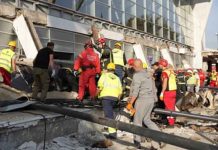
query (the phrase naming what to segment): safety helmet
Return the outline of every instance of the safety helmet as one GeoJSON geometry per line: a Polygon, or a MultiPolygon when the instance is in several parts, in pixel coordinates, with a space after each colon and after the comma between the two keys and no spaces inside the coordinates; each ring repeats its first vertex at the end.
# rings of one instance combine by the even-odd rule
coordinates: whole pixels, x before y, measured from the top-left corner
{"type": "Polygon", "coordinates": [[[167,67],[168,65],[168,61],[164,59],[160,59],[159,61],[159,65],[164,66],[162,67],[167,67]]]}
{"type": "Polygon", "coordinates": [[[143,63],[143,68],[146,69],[147,69],[147,63],[143,63]]]}
{"type": "Polygon", "coordinates": [[[194,69],[193,71],[194,73],[198,73],[197,69],[194,69]]]}
{"type": "Polygon", "coordinates": [[[104,38],[100,38],[97,40],[99,44],[100,42],[101,44],[106,42],[106,39],[104,38]]]}
{"type": "Polygon", "coordinates": [[[86,42],[84,46],[84,48],[91,47],[93,47],[92,41],[90,40],[86,41],[86,42]]]}
{"type": "Polygon", "coordinates": [[[107,65],[107,69],[110,70],[115,70],[115,64],[114,63],[110,63],[107,65]]]}
{"type": "Polygon", "coordinates": [[[192,70],[187,70],[187,73],[193,73],[192,70]]]}
{"type": "Polygon", "coordinates": [[[128,65],[133,66],[134,62],[134,58],[132,58],[128,60],[128,65]]]}
{"type": "Polygon", "coordinates": [[[121,47],[123,45],[119,42],[117,42],[113,45],[115,46],[117,46],[121,47]]]}
{"type": "Polygon", "coordinates": [[[10,41],[8,44],[8,46],[11,46],[16,47],[16,41],[10,41]]]}

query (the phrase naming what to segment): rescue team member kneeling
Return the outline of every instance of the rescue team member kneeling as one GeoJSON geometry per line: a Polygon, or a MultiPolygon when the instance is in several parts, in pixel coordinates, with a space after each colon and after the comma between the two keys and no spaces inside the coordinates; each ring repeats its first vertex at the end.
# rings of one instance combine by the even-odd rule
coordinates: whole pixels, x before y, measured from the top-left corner
{"type": "MultiPolygon", "coordinates": [[[[162,79],[162,91],[160,95],[160,100],[163,100],[165,105],[165,109],[168,110],[175,111],[176,93],[177,87],[176,82],[176,78],[175,74],[173,70],[169,68],[167,68],[168,66],[168,61],[164,59],[160,59],[159,62],[159,67],[163,69],[161,77],[162,79]]],[[[175,121],[174,118],[175,117],[169,116],[167,118],[169,126],[174,126],[175,121]]]]}
{"type": "Polygon", "coordinates": [[[10,41],[8,44],[9,48],[7,48],[3,49],[0,53],[0,74],[3,78],[3,83],[10,86],[11,84],[11,75],[13,71],[16,71],[15,53],[14,51],[16,48],[16,41],[10,41]]]}
{"type": "MultiPolygon", "coordinates": [[[[122,86],[119,77],[118,77],[114,74],[115,68],[115,64],[111,63],[110,62],[107,66],[107,72],[101,75],[101,76],[98,82],[98,88],[99,98],[102,100],[103,110],[106,118],[114,119],[113,111],[113,107],[118,100],[120,99],[122,92],[122,86]]],[[[116,138],[116,129],[110,127],[108,128],[109,136],[112,138],[116,138]]]]}

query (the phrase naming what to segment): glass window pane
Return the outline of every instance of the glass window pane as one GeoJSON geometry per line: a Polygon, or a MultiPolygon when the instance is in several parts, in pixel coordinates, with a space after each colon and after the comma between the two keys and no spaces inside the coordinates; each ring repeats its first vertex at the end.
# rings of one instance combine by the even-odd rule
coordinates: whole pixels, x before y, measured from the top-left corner
{"type": "Polygon", "coordinates": [[[122,14],[124,14],[120,11],[116,9],[112,9],[111,16],[112,14],[112,22],[120,24],[122,24],[122,19],[123,21],[122,17],[123,19],[122,14]]]}
{"type": "Polygon", "coordinates": [[[83,13],[92,14],[91,11],[91,7],[94,0],[85,0],[79,1],[77,0],[75,1],[76,5],[76,11],[83,12],[83,13]]]}
{"type": "Polygon", "coordinates": [[[175,33],[172,31],[170,31],[170,40],[175,40],[175,33]]]}
{"type": "Polygon", "coordinates": [[[131,1],[127,0],[125,0],[125,12],[131,14],[131,15],[135,15],[135,3],[131,1]]]}
{"type": "Polygon", "coordinates": [[[147,22],[147,32],[153,34],[154,24],[153,23],[147,22]]]}
{"type": "Polygon", "coordinates": [[[168,9],[164,8],[163,9],[163,17],[168,19],[168,9]]]}
{"type": "Polygon", "coordinates": [[[146,20],[150,22],[154,22],[153,17],[153,12],[149,10],[147,10],[146,15],[146,20]]]}
{"type": "Polygon", "coordinates": [[[85,43],[88,39],[89,41],[89,37],[81,34],[75,34],[75,43],[81,43],[84,47],[84,41],[85,43]]]}
{"type": "Polygon", "coordinates": [[[109,4],[109,0],[96,0],[100,2],[108,5],[109,4]]]}
{"type": "Polygon", "coordinates": [[[112,7],[114,8],[118,8],[116,9],[122,10],[122,0],[112,0],[112,7]]]}
{"type": "Polygon", "coordinates": [[[168,8],[168,0],[162,0],[162,3],[163,7],[168,8]]]}
{"type": "Polygon", "coordinates": [[[155,25],[157,26],[155,26],[156,36],[162,37],[162,27],[160,26],[155,25]]]}
{"type": "Polygon", "coordinates": [[[144,0],[136,0],[136,3],[141,6],[144,7],[144,0]]]}
{"type": "Polygon", "coordinates": [[[144,19],[145,18],[144,13],[144,8],[143,7],[137,6],[136,14],[137,13],[136,15],[138,19],[139,18],[144,19]]]}
{"type": "Polygon", "coordinates": [[[164,38],[168,38],[168,29],[164,28],[163,29],[163,36],[164,38]]]}
{"type": "Polygon", "coordinates": [[[146,0],[146,8],[152,11],[153,9],[153,0],[146,0]]]}
{"type": "Polygon", "coordinates": [[[74,39],[74,33],[72,32],[62,30],[56,29],[51,28],[50,31],[50,33],[51,39],[55,40],[55,39],[59,40],[68,41],[72,41],[73,43],[74,39]]]}
{"type": "Polygon", "coordinates": [[[71,8],[72,10],[73,6],[73,1],[71,0],[56,0],[55,3],[56,4],[67,8],[71,8]]]}
{"type": "Polygon", "coordinates": [[[163,27],[168,28],[168,20],[165,18],[163,18],[163,27]]]}
{"type": "Polygon", "coordinates": [[[162,24],[162,17],[156,14],[155,17],[155,24],[159,25],[160,27],[162,24]]]}
{"type": "Polygon", "coordinates": [[[155,13],[160,14],[158,15],[162,15],[161,10],[161,5],[159,3],[155,3],[155,13]]]}
{"type": "Polygon", "coordinates": [[[138,18],[137,19],[137,29],[140,30],[144,31],[144,26],[145,20],[138,18]]]}
{"type": "Polygon", "coordinates": [[[126,14],[125,17],[126,22],[125,20],[125,22],[126,26],[133,27],[133,29],[135,24],[134,19],[135,17],[131,15],[126,14]]]}
{"type": "Polygon", "coordinates": [[[96,17],[102,18],[108,20],[109,18],[109,7],[106,5],[102,4],[98,2],[96,2],[96,7],[95,11],[96,15],[95,13],[96,17]]]}
{"type": "Polygon", "coordinates": [[[54,51],[63,52],[73,52],[74,50],[74,44],[69,42],[59,41],[55,40],[51,40],[53,43],[54,41],[55,46],[54,51]]]}

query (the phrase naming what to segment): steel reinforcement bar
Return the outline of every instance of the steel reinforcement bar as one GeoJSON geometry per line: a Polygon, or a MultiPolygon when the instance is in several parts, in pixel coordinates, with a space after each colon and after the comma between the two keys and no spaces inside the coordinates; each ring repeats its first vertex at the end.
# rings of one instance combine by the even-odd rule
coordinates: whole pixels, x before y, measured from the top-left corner
{"type": "Polygon", "coordinates": [[[160,141],[166,143],[180,147],[188,149],[197,150],[201,149],[210,150],[217,150],[218,148],[217,146],[196,141],[173,135],[157,131],[145,128],[130,124],[101,117],[95,116],[97,115],[92,115],[87,113],[81,112],[76,111],[69,108],[60,107],[52,105],[40,104],[33,104],[29,107],[36,109],[39,109],[47,111],[49,111],[65,115],[80,119],[99,124],[115,128],[120,130],[147,137],[152,139],[156,141],[160,141]]]}
{"type": "Polygon", "coordinates": [[[215,122],[218,123],[218,116],[217,118],[209,116],[203,115],[201,115],[189,113],[182,112],[172,111],[161,109],[157,108],[152,111],[158,114],[163,114],[173,116],[178,116],[190,118],[202,120],[215,122]]]}

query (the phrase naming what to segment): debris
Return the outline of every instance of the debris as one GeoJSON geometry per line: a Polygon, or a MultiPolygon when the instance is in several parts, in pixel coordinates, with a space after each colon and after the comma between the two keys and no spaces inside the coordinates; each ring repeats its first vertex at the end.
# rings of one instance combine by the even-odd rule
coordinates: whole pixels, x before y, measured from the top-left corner
{"type": "Polygon", "coordinates": [[[27,142],[26,142],[19,146],[18,149],[19,150],[35,150],[37,148],[37,144],[35,142],[31,141],[27,142]]]}

